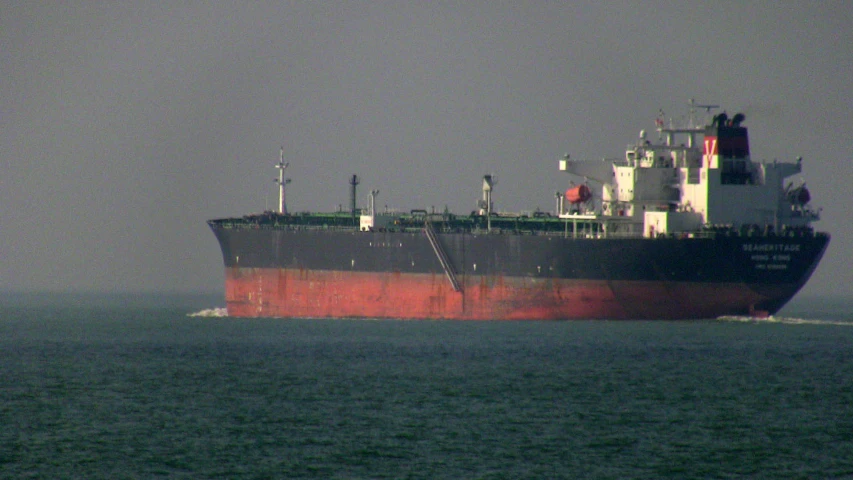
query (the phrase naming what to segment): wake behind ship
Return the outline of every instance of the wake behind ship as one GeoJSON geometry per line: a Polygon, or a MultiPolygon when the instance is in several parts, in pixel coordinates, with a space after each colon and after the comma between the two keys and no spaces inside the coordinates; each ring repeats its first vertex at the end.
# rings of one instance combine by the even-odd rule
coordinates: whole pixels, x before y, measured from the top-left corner
{"type": "Polygon", "coordinates": [[[288,213],[285,202],[285,162],[279,162],[280,211],[208,221],[221,246],[225,269],[225,295],[229,316],[419,318],[492,320],[597,319],[696,319],[732,315],[765,315],[775,313],[799,291],[816,268],[830,240],[829,234],[815,231],[810,224],[820,219],[805,185],[785,181],[802,170],[802,162],[752,162],[744,115],[715,114],[708,125],[694,126],[695,109],[717,107],[691,104],[690,121],[682,127],[657,119],[658,143],[650,142],[644,130],[622,159],[579,163],[567,155],[559,161],[559,170],[568,173],[569,189],[554,196],[555,212],[507,213],[493,211],[493,177],[485,175],[478,209],[467,215],[413,210],[407,213],[374,210],[376,190],[370,192],[367,209],[357,208],[357,176],[351,177],[351,209],[329,213],[288,213]]]}

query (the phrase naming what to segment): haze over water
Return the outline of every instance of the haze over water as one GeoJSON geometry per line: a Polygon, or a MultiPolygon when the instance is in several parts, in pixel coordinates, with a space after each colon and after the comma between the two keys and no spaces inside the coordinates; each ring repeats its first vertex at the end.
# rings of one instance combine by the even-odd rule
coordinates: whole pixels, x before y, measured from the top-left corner
{"type": "MultiPolygon", "coordinates": [[[[853,8],[846,2],[617,3],[613,2],[276,2],[3,2],[0,19],[0,291],[213,291],[222,287],[222,256],[204,220],[257,212],[275,203],[274,166],[281,145],[290,164],[288,199],[291,211],[331,211],[347,201],[349,175],[361,175],[364,190],[381,189],[380,204],[403,210],[434,207],[464,213],[475,207],[482,174],[498,174],[497,209],[509,211],[547,210],[567,182],[555,165],[564,152],[577,159],[615,158],[664,110],[667,118],[683,119],[688,98],[747,115],[751,153],[760,161],[804,159],[804,178],[823,217],[815,228],[833,234],[832,245],[802,294],[853,296],[849,150],[853,8]]],[[[732,318],[698,322],[434,322],[430,321],[234,319],[221,316],[222,296],[0,294],[0,478],[833,478],[853,476],[851,356],[853,300],[796,300],[775,319],[732,318]]]]}
{"type": "Polygon", "coordinates": [[[688,100],[721,106],[711,112],[745,113],[752,160],[790,162],[803,157],[803,173],[787,180],[807,183],[813,209],[823,209],[816,229],[833,234],[832,245],[802,293],[853,296],[853,222],[849,221],[850,186],[853,182],[849,147],[853,10],[848,2],[750,2],[725,5],[684,2],[303,2],[283,0],[274,2],[194,2],[178,5],[160,2],[4,2],[0,10],[0,247],[0,291],[216,291],[222,286],[221,252],[205,220],[256,213],[276,205],[275,164],[282,146],[288,166],[288,208],[293,212],[327,212],[349,203],[349,177],[356,173],[362,180],[357,201],[363,208],[370,190],[379,189],[378,208],[449,210],[462,216],[475,209],[484,173],[496,174],[495,210],[509,212],[553,211],[556,191],[566,191],[572,179],[557,171],[557,160],[568,152],[574,160],[624,159],[626,145],[637,141],[641,128],[657,143],[654,120],[661,114],[678,125],[688,120],[688,100]]]}
{"type": "Polygon", "coordinates": [[[797,299],[777,317],[766,320],[735,318],[695,322],[462,322],[440,321],[245,319],[214,316],[222,296],[61,296],[47,303],[36,296],[5,296],[0,311],[0,476],[50,478],[170,477],[179,478],[710,478],[722,477],[821,478],[853,476],[853,301],[797,299]]]}

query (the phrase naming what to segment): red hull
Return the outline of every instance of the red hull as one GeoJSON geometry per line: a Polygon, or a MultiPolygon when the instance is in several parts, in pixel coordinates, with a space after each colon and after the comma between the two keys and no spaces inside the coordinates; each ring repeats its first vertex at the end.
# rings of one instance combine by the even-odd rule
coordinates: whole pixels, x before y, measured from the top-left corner
{"type": "Polygon", "coordinates": [[[296,270],[265,268],[226,268],[226,300],[229,315],[241,317],[356,317],[413,319],[418,318],[488,320],[631,319],[686,319],[748,314],[763,305],[787,300],[797,289],[793,284],[751,288],[741,283],[684,283],[637,281],[608,282],[591,280],[469,276],[464,279],[461,292],[455,292],[445,275],[296,270]]]}

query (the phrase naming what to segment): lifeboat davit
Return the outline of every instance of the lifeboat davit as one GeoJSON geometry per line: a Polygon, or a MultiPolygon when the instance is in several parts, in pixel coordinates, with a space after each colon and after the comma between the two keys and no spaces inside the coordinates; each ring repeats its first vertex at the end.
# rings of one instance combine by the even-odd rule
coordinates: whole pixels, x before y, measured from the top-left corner
{"type": "Polygon", "coordinates": [[[592,198],[592,193],[590,189],[585,185],[581,185],[568,189],[565,193],[565,199],[572,204],[576,204],[585,202],[592,198]]]}

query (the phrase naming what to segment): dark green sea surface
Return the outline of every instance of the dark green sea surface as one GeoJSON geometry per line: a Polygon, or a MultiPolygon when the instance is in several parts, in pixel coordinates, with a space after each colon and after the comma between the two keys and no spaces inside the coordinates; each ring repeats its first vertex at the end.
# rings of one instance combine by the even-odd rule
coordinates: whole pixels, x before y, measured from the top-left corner
{"type": "Polygon", "coordinates": [[[737,318],[696,322],[647,321],[503,322],[245,319],[187,315],[223,304],[220,297],[160,296],[5,295],[0,310],[0,477],[11,478],[850,478],[853,471],[853,301],[796,301],[776,318],[763,320],[737,318]]]}

